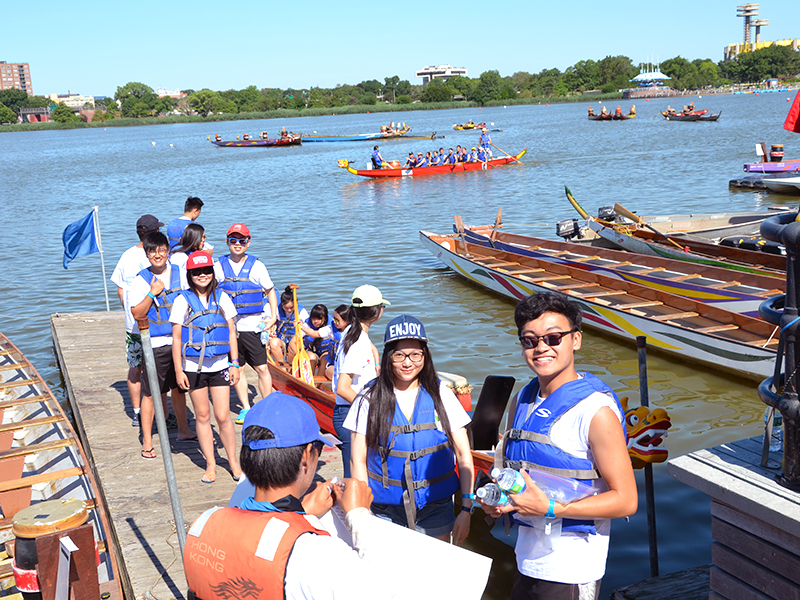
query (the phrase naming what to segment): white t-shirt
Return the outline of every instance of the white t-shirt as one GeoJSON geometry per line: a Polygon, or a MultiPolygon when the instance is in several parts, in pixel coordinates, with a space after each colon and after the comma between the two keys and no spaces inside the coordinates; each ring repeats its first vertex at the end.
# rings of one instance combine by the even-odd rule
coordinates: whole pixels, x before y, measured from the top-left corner
{"type": "MultiPolygon", "coordinates": [[[[530,527],[520,526],[516,547],[517,565],[520,572],[529,577],[570,584],[580,584],[599,580],[604,576],[609,545],[610,519],[595,519],[596,535],[580,533],[562,533],[553,551],[546,549],[538,541],[536,530],[530,527]]],[[[565,413],[553,426],[550,434],[553,442],[570,455],[580,458],[592,459],[588,438],[591,421],[602,407],[610,407],[621,423],[624,417],[611,397],[601,392],[594,392],[565,413]]],[[[529,414],[545,400],[538,398],[528,406],[529,414]]],[[[602,479],[596,483],[601,486],[601,492],[608,490],[602,479]]]]}
{"type": "MultiPolygon", "coordinates": [[[[253,313],[242,315],[237,315],[236,320],[237,331],[244,332],[254,332],[258,331],[257,327],[260,321],[271,317],[271,309],[269,303],[267,302],[262,313],[253,313]]],[[[270,277],[267,269],[263,262],[257,259],[251,268],[249,278],[257,285],[267,292],[275,286],[270,277]]],[[[222,282],[225,278],[222,266],[219,262],[215,262],[214,265],[215,274],[218,284],[222,282]]],[[[231,267],[235,275],[238,276],[244,266],[245,260],[243,259],[238,263],[230,262],[231,267]]]]}
{"type": "MultiPolygon", "coordinates": [[[[170,322],[178,324],[184,324],[189,314],[189,303],[182,294],[175,299],[170,316],[170,322]]],[[[228,354],[220,356],[204,357],[202,365],[200,369],[201,372],[217,372],[228,368],[228,354]]],[[[236,310],[229,296],[223,292],[221,292],[219,304],[225,319],[228,320],[235,318],[236,314],[236,310]]],[[[182,370],[192,373],[198,371],[198,357],[185,356],[182,370]]],[[[202,305],[208,309],[208,301],[201,299],[202,305]]]]}
{"type": "MultiPolygon", "coordinates": [[[[466,426],[472,420],[463,408],[453,392],[445,383],[441,381],[439,390],[441,399],[450,424],[451,432],[466,426]]],[[[369,401],[363,392],[355,400],[343,424],[344,427],[359,434],[366,435],[369,409],[369,401]]],[[[418,395],[419,388],[415,387],[402,391],[395,389],[395,398],[400,409],[407,419],[411,420],[418,395]]],[[[437,413],[435,420],[438,430],[443,431],[442,426],[437,413]]]]}
{"type": "MultiPolygon", "coordinates": [[[[370,381],[377,376],[377,372],[371,342],[367,333],[362,330],[356,342],[351,346],[345,355],[344,350],[344,340],[350,328],[349,325],[342,334],[342,341],[338,347],[334,366],[333,389],[337,389],[340,374],[344,373],[352,375],[352,382],[351,387],[356,394],[370,381]]],[[[336,394],[336,405],[350,405],[348,401],[336,394]]]]}
{"type": "MultiPolygon", "coordinates": [[[[150,291],[150,285],[142,276],[137,276],[133,282],[129,294],[131,307],[135,307],[145,299],[150,291]]],[[[172,334],[162,336],[151,336],[151,344],[153,348],[167,346],[172,344],[172,334]]],[[[165,271],[161,274],[155,277],[163,282],[166,290],[170,287],[171,279],[171,270],[176,267],[167,263],[165,271]]]]}
{"type": "Polygon", "coordinates": [[[135,246],[125,251],[120,258],[111,276],[111,280],[116,286],[123,289],[123,305],[126,321],[126,331],[132,333],[139,333],[138,327],[130,311],[130,302],[128,296],[128,292],[133,282],[138,274],[141,270],[149,267],[150,263],[143,248],[135,246]]]}

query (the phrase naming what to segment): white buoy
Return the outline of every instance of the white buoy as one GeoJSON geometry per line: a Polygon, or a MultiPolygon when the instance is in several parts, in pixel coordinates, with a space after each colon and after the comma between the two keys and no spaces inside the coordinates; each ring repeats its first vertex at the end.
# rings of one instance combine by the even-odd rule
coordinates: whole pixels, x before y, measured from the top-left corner
{"type": "Polygon", "coordinates": [[[150,143],[154,146],[157,144],[155,143],[157,142],[153,141],[150,143]]]}
{"type": "Polygon", "coordinates": [[[173,144],[170,144],[170,147],[173,147],[173,144]]]}
{"type": "Polygon", "coordinates": [[[698,99],[702,99],[702,96],[700,95],[699,94],[698,99]]]}
{"type": "Polygon", "coordinates": [[[315,130],[312,132],[315,134],[317,134],[317,131],[315,130]]]}
{"type": "Polygon", "coordinates": [[[493,122],[491,122],[490,125],[493,126],[496,124],[493,122]]]}
{"type": "Polygon", "coordinates": [[[507,108],[504,104],[504,109],[507,108]]]}

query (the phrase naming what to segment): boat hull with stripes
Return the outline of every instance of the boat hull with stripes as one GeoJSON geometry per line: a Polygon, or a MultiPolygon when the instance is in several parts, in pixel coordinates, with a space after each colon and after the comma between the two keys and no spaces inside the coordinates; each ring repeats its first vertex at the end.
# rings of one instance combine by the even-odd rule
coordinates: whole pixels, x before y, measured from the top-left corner
{"type": "Polygon", "coordinates": [[[416,177],[420,176],[442,174],[451,174],[469,171],[488,170],[517,161],[526,153],[528,149],[525,149],[517,155],[505,157],[484,162],[477,162],[414,168],[373,169],[363,170],[357,170],[350,166],[348,160],[339,160],[339,166],[353,174],[365,177],[378,178],[416,177]]]}
{"type": "Polygon", "coordinates": [[[419,236],[424,247],[455,272],[475,284],[516,300],[538,292],[564,292],[582,307],[585,326],[632,342],[639,335],[647,335],[649,347],[714,369],[733,373],[759,382],[773,373],[778,339],[776,328],[761,320],[724,310],[689,299],[617,279],[595,272],[581,270],[565,265],[466,243],[453,236],[443,236],[422,230],[419,236]]]}

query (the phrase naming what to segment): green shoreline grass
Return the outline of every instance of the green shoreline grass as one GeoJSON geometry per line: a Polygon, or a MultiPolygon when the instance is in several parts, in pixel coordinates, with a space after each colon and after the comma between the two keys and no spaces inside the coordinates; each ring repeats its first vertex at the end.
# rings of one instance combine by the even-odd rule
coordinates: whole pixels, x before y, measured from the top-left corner
{"type": "MultiPolygon", "coordinates": [[[[327,108],[313,108],[300,110],[288,109],[278,109],[274,111],[214,114],[206,117],[198,115],[169,115],[161,117],[121,118],[94,123],[77,122],[65,123],[50,122],[42,123],[26,123],[0,126],[0,133],[7,132],[117,127],[186,123],[251,120],[351,114],[381,113],[426,110],[438,110],[460,108],[476,108],[480,105],[475,102],[460,101],[455,102],[432,103],[357,105],[327,108]]],[[[622,99],[622,93],[603,94],[559,97],[532,98],[491,101],[484,105],[488,107],[498,106],[543,104],[622,99]]]]}

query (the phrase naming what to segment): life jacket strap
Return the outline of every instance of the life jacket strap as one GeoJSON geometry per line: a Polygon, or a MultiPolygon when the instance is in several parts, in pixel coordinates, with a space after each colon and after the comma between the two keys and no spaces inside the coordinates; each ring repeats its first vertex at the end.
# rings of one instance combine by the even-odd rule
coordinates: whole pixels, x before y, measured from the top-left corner
{"type": "Polygon", "coordinates": [[[411,469],[411,460],[406,460],[404,468],[404,480],[391,479],[387,477],[385,467],[384,470],[384,475],[380,476],[368,471],[369,478],[381,482],[386,489],[390,485],[403,488],[403,503],[406,514],[408,527],[413,530],[415,529],[416,519],[416,507],[414,491],[446,481],[455,474],[455,468],[446,473],[435,478],[415,481],[411,469]]]}
{"type": "Polygon", "coordinates": [[[431,422],[431,423],[414,424],[410,424],[397,426],[390,426],[390,433],[399,433],[406,434],[426,430],[436,429],[436,424],[431,422]]]}
{"type": "Polygon", "coordinates": [[[408,451],[390,450],[386,455],[388,456],[402,458],[407,458],[412,461],[414,461],[427,455],[446,449],[450,447],[449,441],[447,441],[437,445],[413,451],[408,451]]]}
{"type": "Polygon", "coordinates": [[[595,469],[587,470],[571,469],[553,468],[524,461],[514,461],[505,459],[505,465],[518,471],[522,469],[531,469],[563,477],[575,479],[593,480],[600,478],[600,473],[595,469]]]}
{"type": "Polygon", "coordinates": [[[520,440],[537,442],[549,445],[554,445],[549,436],[525,430],[517,429],[511,429],[506,432],[507,439],[516,440],[520,440]]]}

